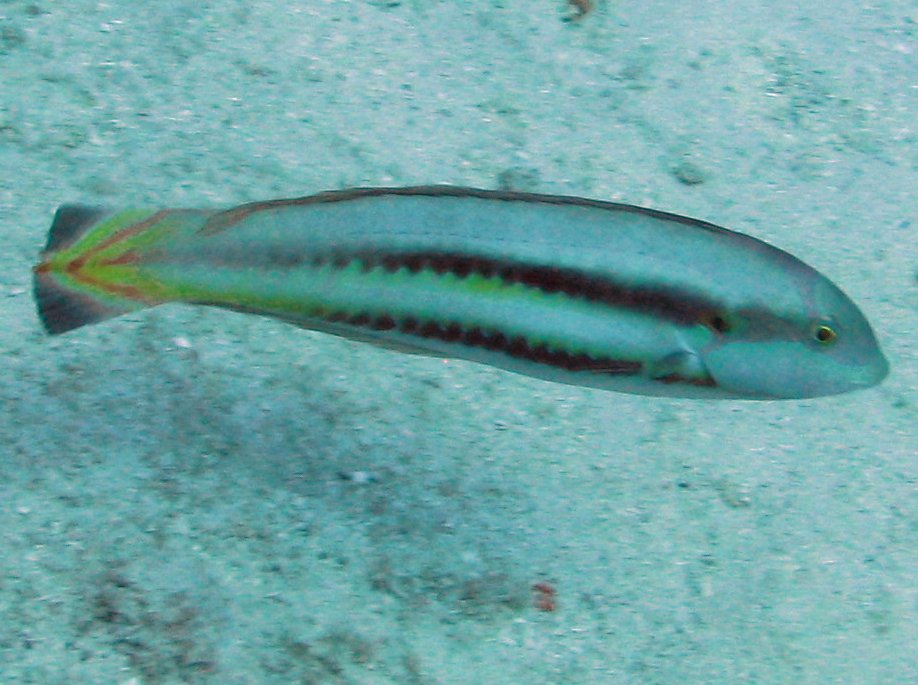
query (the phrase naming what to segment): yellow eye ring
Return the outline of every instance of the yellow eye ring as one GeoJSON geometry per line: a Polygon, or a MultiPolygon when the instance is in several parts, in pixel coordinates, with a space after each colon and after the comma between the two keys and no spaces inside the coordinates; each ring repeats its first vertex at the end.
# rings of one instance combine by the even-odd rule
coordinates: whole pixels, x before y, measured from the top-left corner
{"type": "Polygon", "coordinates": [[[837,333],[832,327],[826,324],[818,324],[814,330],[814,337],[816,341],[823,345],[830,344],[837,339],[837,333]]]}

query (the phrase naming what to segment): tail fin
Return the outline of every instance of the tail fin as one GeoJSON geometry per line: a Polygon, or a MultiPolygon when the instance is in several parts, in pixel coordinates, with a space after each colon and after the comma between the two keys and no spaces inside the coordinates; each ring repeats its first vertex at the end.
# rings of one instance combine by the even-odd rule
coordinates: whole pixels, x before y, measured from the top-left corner
{"type": "Polygon", "coordinates": [[[105,304],[84,293],[66,288],[59,283],[50,273],[36,270],[34,274],[33,287],[39,317],[47,333],[54,335],[111,318],[142,308],[145,305],[129,306],[114,306],[105,304]]]}
{"type": "Polygon", "coordinates": [[[48,239],[43,253],[50,253],[71,246],[81,238],[90,228],[111,212],[104,208],[79,205],[62,205],[57,209],[50,229],[48,233],[48,239]]]}
{"type": "Polygon", "coordinates": [[[33,290],[41,322],[48,333],[57,334],[159,303],[159,299],[145,295],[140,284],[132,274],[136,273],[136,254],[132,248],[132,237],[147,229],[159,218],[159,214],[148,210],[130,210],[114,212],[101,208],[65,204],[57,209],[39,265],[33,267],[33,290]]]}

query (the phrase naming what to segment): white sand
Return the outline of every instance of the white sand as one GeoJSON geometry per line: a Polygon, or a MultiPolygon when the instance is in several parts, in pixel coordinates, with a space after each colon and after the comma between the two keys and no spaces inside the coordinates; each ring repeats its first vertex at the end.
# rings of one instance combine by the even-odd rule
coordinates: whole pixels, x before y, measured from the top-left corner
{"type": "Polygon", "coordinates": [[[835,1],[818,10],[799,2],[603,2],[579,23],[564,22],[565,2],[128,1],[37,1],[0,3],[0,322],[0,683],[446,684],[918,683],[918,261],[915,3],[835,1]],[[857,394],[803,402],[745,403],[655,400],[552,385],[473,365],[402,356],[232,313],[168,306],[52,339],[40,333],[28,273],[56,205],[64,201],[171,206],[228,204],[355,185],[400,185],[420,182],[515,187],[629,201],[705,218],[778,244],[835,278],[872,319],[893,367],[884,386],[857,394]],[[553,583],[559,604],[552,613],[533,607],[532,584],[553,583]]]}

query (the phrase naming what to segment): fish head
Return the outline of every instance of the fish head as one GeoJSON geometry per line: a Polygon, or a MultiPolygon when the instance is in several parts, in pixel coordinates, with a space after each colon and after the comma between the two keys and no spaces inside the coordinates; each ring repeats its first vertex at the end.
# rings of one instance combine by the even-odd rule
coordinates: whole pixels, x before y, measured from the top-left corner
{"type": "Polygon", "coordinates": [[[798,399],[839,394],[877,385],[886,377],[889,367],[873,331],[864,314],[833,282],[808,268],[800,276],[797,290],[770,301],[741,304],[725,315],[717,317],[717,329],[710,343],[699,353],[706,371],[720,392],[728,396],[752,399],[798,399]]]}

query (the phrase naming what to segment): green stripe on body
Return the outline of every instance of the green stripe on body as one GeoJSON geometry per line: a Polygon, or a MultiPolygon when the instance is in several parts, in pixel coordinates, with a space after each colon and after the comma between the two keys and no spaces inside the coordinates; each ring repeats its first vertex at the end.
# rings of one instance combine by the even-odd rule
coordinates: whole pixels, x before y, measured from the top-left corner
{"type": "Polygon", "coordinates": [[[392,331],[416,339],[422,346],[427,339],[495,350],[525,357],[525,351],[560,355],[568,366],[587,366],[590,359],[609,369],[636,371],[642,363],[632,355],[610,355],[609,351],[562,336],[533,332],[538,326],[521,327],[513,323],[526,322],[549,312],[597,316],[643,317],[636,311],[613,311],[609,306],[559,292],[550,293],[519,283],[509,283],[499,276],[459,275],[450,272],[438,273],[430,269],[412,272],[403,267],[394,271],[353,258],[343,265],[327,260],[316,266],[302,263],[295,268],[259,269],[214,268],[202,271],[191,265],[158,264],[151,270],[163,283],[169,283],[171,299],[215,305],[269,315],[312,327],[315,320],[352,326],[368,331],[392,331]],[[530,307],[532,317],[516,316],[512,324],[504,314],[507,306],[530,307]],[[487,316],[470,311],[496,305],[506,307],[487,316]],[[448,308],[464,310],[450,314],[448,308]]]}

